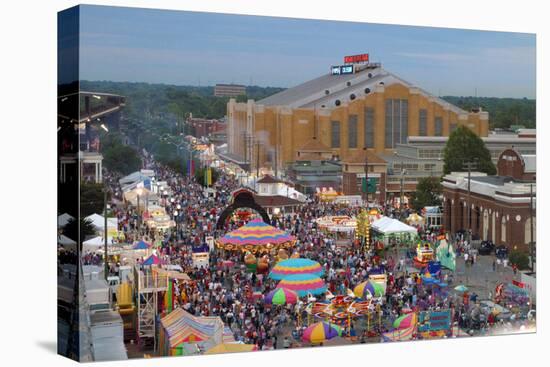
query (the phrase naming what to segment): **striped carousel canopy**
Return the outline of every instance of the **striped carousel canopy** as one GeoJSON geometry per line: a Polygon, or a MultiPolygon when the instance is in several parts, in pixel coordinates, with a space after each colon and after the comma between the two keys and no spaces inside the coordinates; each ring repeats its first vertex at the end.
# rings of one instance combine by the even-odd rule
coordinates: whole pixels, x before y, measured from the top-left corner
{"type": "Polygon", "coordinates": [[[299,274],[312,274],[320,277],[325,273],[321,265],[317,262],[309,259],[301,258],[292,258],[290,259],[284,260],[277,263],[272,270],[269,275],[270,279],[280,280],[290,275],[299,274]]]}
{"type": "Polygon", "coordinates": [[[264,222],[260,219],[256,219],[249,222],[245,225],[227,234],[218,241],[218,245],[226,250],[239,249],[254,252],[268,250],[271,248],[277,248],[282,246],[289,247],[294,243],[295,237],[287,233],[264,222]]]}
{"type": "Polygon", "coordinates": [[[317,276],[313,274],[297,274],[293,275],[290,275],[281,280],[275,288],[285,288],[293,291],[297,293],[300,297],[307,296],[309,293],[313,295],[319,295],[324,293],[328,290],[326,286],[322,279],[317,276]]]}

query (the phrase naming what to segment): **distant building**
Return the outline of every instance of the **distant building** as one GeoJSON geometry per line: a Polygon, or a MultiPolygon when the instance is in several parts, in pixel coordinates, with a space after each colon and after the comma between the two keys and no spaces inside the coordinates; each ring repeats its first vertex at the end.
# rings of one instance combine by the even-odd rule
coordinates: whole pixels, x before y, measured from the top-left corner
{"type": "Polygon", "coordinates": [[[368,190],[369,197],[369,201],[374,201],[385,202],[387,186],[386,182],[387,162],[374,153],[365,149],[357,152],[355,155],[343,160],[342,168],[343,176],[343,191],[344,195],[359,195],[363,194],[364,198],[367,199],[366,194],[368,190]],[[367,176],[372,185],[368,185],[365,180],[367,176]],[[367,172],[365,172],[365,166],[367,166],[367,172]]]}
{"type": "Polygon", "coordinates": [[[444,228],[452,233],[468,228],[472,228],[472,235],[479,235],[481,240],[490,240],[499,245],[504,245],[510,249],[528,250],[528,245],[531,239],[531,216],[533,216],[533,238],[536,242],[536,219],[535,215],[536,201],[536,185],[534,181],[521,181],[508,176],[488,176],[484,173],[476,172],[471,172],[470,189],[470,194],[468,194],[468,172],[453,172],[444,176],[442,184],[443,188],[443,208],[444,228]],[[533,214],[530,209],[531,187],[533,194],[533,214]]]}
{"type": "Polygon", "coordinates": [[[236,157],[235,162],[249,162],[253,171],[258,163],[260,167],[277,166],[274,170],[279,170],[295,160],[299,148],[313,137],[330,149],[330,153],[343,161],[353,156],[364,147],[376,154],[392,154],[398,144],[406,144],[409,136],[425,135],[444,138],[459,126],[466,126],[478,136],[486,137],[489,130],[489,113],[481,110],[466,111],[424,91],[385,69],[379,63],[363,64],[348,64],[349,73],[337,74],[330,72],[256,102],[251,99],[242,104],[231,98],[227,106],[228,127],[227,134],[229,156],[236,157]]]}
{"type": "Polygon", "coordinates": [[[214,90],[214,96],[223,97],[235,97],[241,95],[245,95],[246,93],[246,87],[242,85],[230,84],[216,84],[214,90]]]}
{"type": "MultiPolygon", "coordinates": [[[[503,150],[514,147],[513,148],[523,155],[531,155],[536,154],[536,130],[532,129],[520,129],[517,133],[509,132],[492,132],[487,136],[481,138],[490,152],[494,164],[496,164],[503,150]]],[[[443,150],[449,137],[425,136],[409,136],[407,142],[401,150],[403,151],[407,150],[406,156],[417,156],[418,158],[443,159],[443,150]]],[[[397,144],[397,150],[401,146],[397,144]]]]}
{"type": "Polygon", "coordinates": [[[187,119],[186,123],[188,127],[189,134],[199,139],[203,137],[208,137],[215,133],[225,131],[226,127],[226,123],[221,120],[211,119],[191,118],[193,117],[187,119]]]}
{"type": "Polygon", "coordinates": [[[527,180],[534,181],[536,178],[536,155],[522,155],[516,150],[511,148],[503,151],[500,156],[497,162],[497,171],[499,176],[508,176],[518,180],[527,180]]]}

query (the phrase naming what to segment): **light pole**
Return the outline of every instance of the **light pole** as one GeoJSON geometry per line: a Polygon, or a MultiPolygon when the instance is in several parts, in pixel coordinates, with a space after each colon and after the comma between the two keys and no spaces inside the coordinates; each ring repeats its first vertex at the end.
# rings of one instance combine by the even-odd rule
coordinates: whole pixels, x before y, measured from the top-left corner
{"type": "Polygon", "coordinates": [[[136,190],[137,204],[137,214],[138,216],[137,221],[137,225],[138,235],[139,233],[141,221],[140,214],[140,196],[142,195],[143,191],[141,188],[137,188],[136,190]]]}
{"type": "Polygon", "coordinates": [[[534,215],[533,194],[533,184],[530,184],[530,246],[531,270],[533,272],[535,272],[535,253],[534,232],[534,222],[535,218],[534,215]]]}
{"type": "Polygon", "coordinates": [[[473,161],[468,161],[463,163],[463,169],[467,169],[468,173],[468,178],[467,189],[468,193],[467,200],[467,215],[468,237],[468,242],[471,242],[471,188],[470,183],[471,185],[471,170],[477,168],[477,163],[478,159],[476,158],[475,157],[473,161]]]}
{"type": "Polygon", "coordinates": [[[105,280],[107,280],[109,272],[108,261],[108,230],[107,209],[107,186],[108,185],[104,184],[104,237],[104,264],[105,280]]]}
{"type": "MultiPolygon", "coordinates": [[[[400,181],[400,203],[399,207],[400,211],[400,215],[402,215],[403,210],[404,192],[404,176],[405,172],[404,165],[404,161],[402,157],[401,159],[400,168],[401,172],[400,181]]],[[[398,152],[394,151],[394,156],[398,157],[398,152]]]]}

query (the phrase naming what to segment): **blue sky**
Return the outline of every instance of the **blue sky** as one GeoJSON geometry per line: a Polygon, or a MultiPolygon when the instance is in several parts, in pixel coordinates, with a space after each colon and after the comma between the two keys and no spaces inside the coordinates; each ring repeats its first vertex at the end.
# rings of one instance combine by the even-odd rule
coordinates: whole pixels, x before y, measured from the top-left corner
{"type": "Polygon", "coordinates": [[[328,72],[330,65],[342,64],[343,55],[369,53],[372,61],[381,61],[384,67],[406,80],[437,95],[474,95],[476,87],[478,96],[536,98],[536,40],[533,34],[465,30],[326,21],[143,9],[91,6],[81,6],[80,79],[93,80],[130,81],[184,85],[213,85],[217,83],[233,83],[283,87],[290,87],[328,72]]]}

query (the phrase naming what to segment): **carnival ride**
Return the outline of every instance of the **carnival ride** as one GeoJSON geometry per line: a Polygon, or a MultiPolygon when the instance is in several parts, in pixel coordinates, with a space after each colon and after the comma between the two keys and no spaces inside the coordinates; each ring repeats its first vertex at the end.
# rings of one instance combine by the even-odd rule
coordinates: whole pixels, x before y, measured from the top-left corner
{"type": "Polygon", "coordinates": [[[254,219],[243,226],[225,235],[216,242],[218,248],[228,251],[248,251],[252,253],[271,253],[280,249],[289,249],[295,244],[295,237],[287,233],[264,222],[260,219],[254,219]]]}
{"type": "Polygon", "coordinates": [[[412,259],[415,267],[421,269],[427,266],[429,262],[435,260],[435,254],[433,249],[430,244],[426,242],[426,243],[422,244],[418,243],[416,252],[416,256],[412,259]]]}
{"type": "Polygon", "coordinates": [[[369,307],[371,304],[371,300],[358,300],[351,296],[337,295],[329,301],[323,302],[316,302],[310,303],[307,310],[309,315],[315,318],[325,320],[340,326],[345,329],[350,327],[351,320],[355,318],[365,316],[369,311],[369,307]]]}

